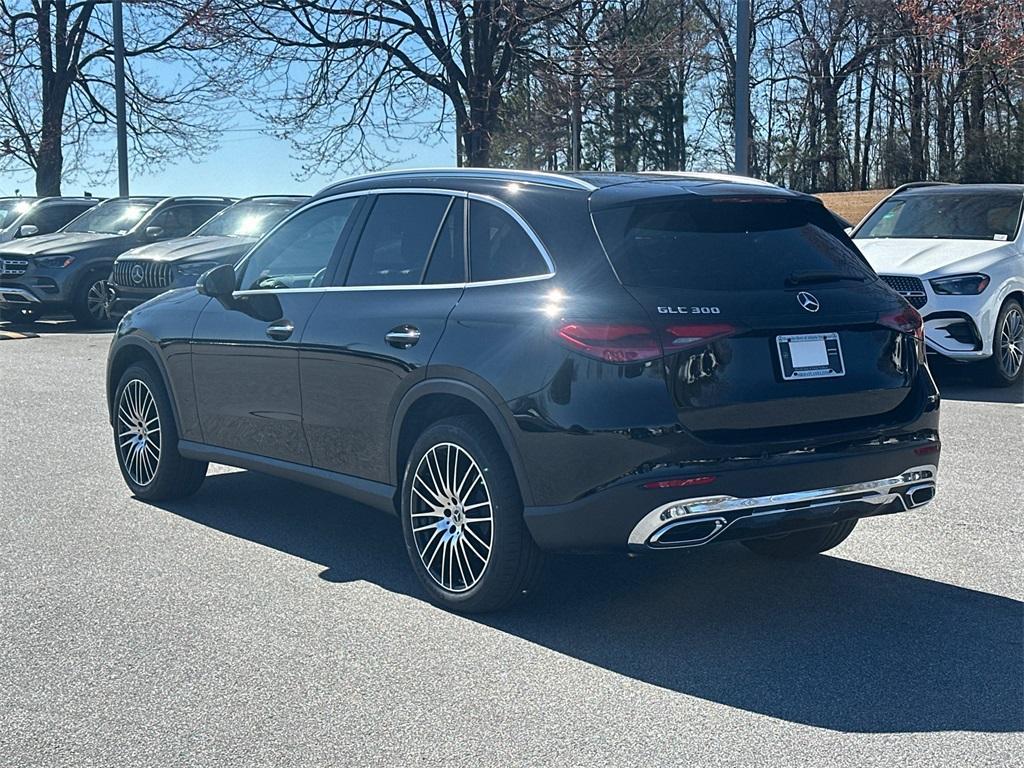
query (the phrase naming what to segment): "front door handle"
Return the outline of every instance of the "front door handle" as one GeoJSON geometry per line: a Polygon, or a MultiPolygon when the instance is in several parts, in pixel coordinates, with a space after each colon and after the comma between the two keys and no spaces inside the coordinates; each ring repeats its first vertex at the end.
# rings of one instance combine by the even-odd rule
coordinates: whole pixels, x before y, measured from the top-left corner
{"type": "Polygon", "coordinates": [[[293,324],[287,320],[282,320],[272,324],[266,328],[266,332],[267,336],[276,340],[286,340],[291,336],[295,328],[293,324]]]}
{"type": "Polygon", "coordinates": [[[419,341],[421,334],[418,328],[410,325],[404,325],[394,328],[385,335],[386,342],[392,346],[401,349],[407,349],[413,346],[419,341]]]}

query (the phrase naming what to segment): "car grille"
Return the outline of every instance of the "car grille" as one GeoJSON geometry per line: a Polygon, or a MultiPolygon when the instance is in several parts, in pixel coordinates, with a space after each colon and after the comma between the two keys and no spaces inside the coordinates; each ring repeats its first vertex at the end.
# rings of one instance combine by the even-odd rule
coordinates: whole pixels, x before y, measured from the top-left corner
{"type": "Polygon", "coordinates": [[[114,284],[126,288],[168,288],[172,282],[172,265],[165,263],[147,260],[125,260],[119,259],[114,263],[112,274],[114,284]]]}
{"type": "Polygon", "coordinates": [[[922,280],[916,277],[889,275],[881,275],[880,277],[894,290],[907,299],[910,304],[916,308],[919,309],[925,305],[927,301],[927,297],[922,280]]]}
{"type": "Polygon", "coordinates": [[[24,260],[0,259],[0,277],[16,277],[22,275],[27,271],[28,261],[24,260]]]}

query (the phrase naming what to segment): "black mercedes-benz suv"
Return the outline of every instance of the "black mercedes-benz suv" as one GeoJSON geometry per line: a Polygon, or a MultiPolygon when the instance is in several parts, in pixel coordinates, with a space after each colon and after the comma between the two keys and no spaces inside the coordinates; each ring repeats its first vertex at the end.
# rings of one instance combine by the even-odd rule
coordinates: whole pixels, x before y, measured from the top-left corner
{"type": "Polygon", "coordinates": [[[297,206],[309,198],[302,196],[256,196],[243,199],[221,211],[187,236],[144,245],[122,253],[115,261],[111,272],[110,286],[114,299],[113,309],[117,315],[170,289],[193,286],[202,273],[220,264],[234,264],[251,248],[253,244],[297,206]]]}
{"type": "Polygon", "coordinates": [[[201,276],[196,288],[172,291],[127,314],[114,337],[108,361],[108,395],[117,457],[129,489],[143,500],[182,497],[198,490],[210,461],[239,466],[315,485],[399,515],[411,563],[431,599],[454,610],[477,611],[502,607],[535,583],[544,550],[670,550],[735,540],[769,557],[805,556],[834,547],[849,535],[858,518],[919,508],[934,496],[938,461],[938,393],[926,365],[919,314],[877,277],[835,221],[816,199],[752,180],[694,174],[556,174],[488,170],[393,172],[351,179],[324,190],[267,234],[236,267],[220,266],[201,276]]]}
{"type": "Polygon", "coordinates": [[[132,197],[108,199],[91,208],[53,234],[36,236],[0,245],[0,309],[20,311],[22,320],[70,312],[80,324],[88,326],[104,325],[110,321],[111,296],[107,282],[115,256],[144,242],[153,242],[182,236],[194,230],[202,223],[234,201],[228,198],[198,197],[132,197]]]}

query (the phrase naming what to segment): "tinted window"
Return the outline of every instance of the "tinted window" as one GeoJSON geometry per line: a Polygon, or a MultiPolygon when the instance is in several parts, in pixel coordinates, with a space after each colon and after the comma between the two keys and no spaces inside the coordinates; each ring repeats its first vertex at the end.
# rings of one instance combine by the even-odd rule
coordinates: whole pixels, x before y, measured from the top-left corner
{"type": "Polygon", "coordinates": [[[243,265],[243,275],[240,285],[243,290],[286,288],[313,287],[321,284],[338,242],[356,204],[356,198],[347,198],[313,206],[299,213],[276,230],[258,245],[243,265]]]}
{"type": "Polygon", "coordinates": [[[38,207],[27,217],[23,224],[31,224],[37,226],[40,234],[50,233],[59,229],[89,208],[90,206],[83,204],[50,204],[38,207]]]}
{"type": "Polygon", "coordinates": [[[377,197],[354,254],[346,282],[350,286],[397,285],[419,284],[427,261],[451,198],[443,195],[409,194],[386,194],[377,197]]]}
{"type": "Polygon", "coordinates": [[[820,271],[871,280],[874,275],[849,243],[831,215],[819,204],[800,201],[689,197],[685,199],[643,201],[595,212],[593,216],[598,233],[621,281],[628,286],[738,290],[782,286],[793,272],[820,271]]]}
{"type": "Polygon", "coordinates": [[[546,274],[551,271],[534,243],[519,223],[510,215],[496,206],[473,199],[470,203],[470,222],[469,243],[471,279],[475,282],[517,278],[546,274]]]}
{"type": "Polygon", "coordinates": [[[147,225],[161,227],[163,231],[160,236],[162,239],[182,237],[190,234],[211,217],[223,209],[224,205],[195,205],[186,204],[182,205],[176,205],[156,214],[147,225]]]}
{"type": "Polygon", "coordinates": [[[918,194],[888,199],[877,209],[857,232],[857,238],[919,238],[1009,240],[1015,237],[1020,220],[1023,195],[1015,192],[995,193],[944,193],[918,194]]]}
{"type": "Polygon", "coordinates": [[[122,234],[132,229],[155,204],[151,201],[111,200],[97,205],[70,223],[66,228],[66,232],[87,232],[117,234],[122,234]]]}
{"type": "Polygon", "coordinates": [[[464,225],[464,199],[456,198],[450,208],[432,253],[423,282],[427,284],[438,284],[461,283],[465,280],[464,225]]]}

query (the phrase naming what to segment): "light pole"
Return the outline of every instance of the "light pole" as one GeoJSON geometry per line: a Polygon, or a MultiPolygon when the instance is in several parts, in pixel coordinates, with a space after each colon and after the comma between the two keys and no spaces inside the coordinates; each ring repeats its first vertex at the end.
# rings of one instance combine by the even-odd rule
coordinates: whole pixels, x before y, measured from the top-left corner
{"type": "Polygon", "coordinates": [[[122,0],[113,0],[114,66],[116,126],[117,144],[117,156],[119,195],[125,197],[129,195],[126,114],[123,24],[122,11],[122,0]]]}
{"type": "Polygon", "coordinates": [[[750,30],[750,0],[737,0],[736,70],[735,75],[735,107],[734,114],[735,136],[735,174],[749,176],[749,120],[750,98],[750,67],[749,52],[750,30]]]}

